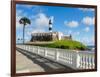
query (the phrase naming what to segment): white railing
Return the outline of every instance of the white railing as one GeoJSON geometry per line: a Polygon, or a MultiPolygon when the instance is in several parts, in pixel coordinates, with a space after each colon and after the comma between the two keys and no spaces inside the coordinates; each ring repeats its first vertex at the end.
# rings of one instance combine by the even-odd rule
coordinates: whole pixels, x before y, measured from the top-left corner
{"type": "Polygon", "coordinates": [[[50,48],[36,46],[26,45],[17,45],[17,48],[19,48],[29,51],[27,52],[31,52],[39,55],[48,59],[55,61],[64,65],[70,67],[74,69],[94,69],[95,67],[95,56],[94,52],[79,51],[71,50],[64,49],[50,48]]]}

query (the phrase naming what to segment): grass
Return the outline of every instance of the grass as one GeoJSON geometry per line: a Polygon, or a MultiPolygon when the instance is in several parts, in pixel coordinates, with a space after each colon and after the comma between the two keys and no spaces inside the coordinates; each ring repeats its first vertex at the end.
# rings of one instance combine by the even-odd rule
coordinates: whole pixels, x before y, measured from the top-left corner
{"type": "MultiPolygon", "coordinates": [[[[59,41],[54,41],[53,43],[49,43],[49,44],[36,44],[37,46],[42,46],[42,47],[49,47],[49,48],[60,48],[60,49],[74,49],[74,50],[86,50],[88,48],[83,44],[81,42],[78,42],[78,41],[73,41],[73,40],[59,40],[59,41]]],[[[35,44],[34,45],[35,45],[35,44]]]]}

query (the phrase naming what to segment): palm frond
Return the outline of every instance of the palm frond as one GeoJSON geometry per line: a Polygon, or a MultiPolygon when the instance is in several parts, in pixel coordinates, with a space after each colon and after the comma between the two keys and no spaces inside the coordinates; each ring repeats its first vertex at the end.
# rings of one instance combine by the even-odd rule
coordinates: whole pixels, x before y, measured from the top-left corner
{"type": "Polygon", "coordinates": [[[30,18],[29,20],[27,17],[22,17],[19,21],[20,24],[25,24],[23,25],[31,24],[30,18]]]}

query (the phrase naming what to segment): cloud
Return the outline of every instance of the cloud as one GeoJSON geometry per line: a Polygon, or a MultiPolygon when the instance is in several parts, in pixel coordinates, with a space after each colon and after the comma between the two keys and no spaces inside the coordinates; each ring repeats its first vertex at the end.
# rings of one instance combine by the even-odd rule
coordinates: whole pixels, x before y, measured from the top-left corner
{"type": "Polygon", "coordinates": [[[45,14],[41,13],[39,15],[38,13],[36,20],[35,18],[35,22],[37,26],[48,26],[48,23],[49,21],[45,14]]]}
{"type": "Polygon", "coordinates": [[[19,23],[19,21],[21,17],[22,16],[16,16],[16,28],[18,28],[22,27],[22,24],[19,23]]]}
{"type": "Polygon", "coordinates": [[[21,35],[17,35],[16,40],[21,39],[22,39],[21,35]]]}
{"type": "Polygon", "coordinates": [[[86,37],[84,37],[83,36],[82,41],[84,44],[88,44],[90,41],[89,42],[90,39],[86,37]]]}
{"type": "Polygon", "coordinates": [[[16,28],[19,28],[23,25],[19,23],[19,21],[22,17],[26,17],[30,19],[28,16],[29,15],[25,12],[22,11],[24,10],[16,10],[16,28]]]}
{"type": "Polygon", "coordinates": [[[80,34],[80,32],[76,32],[73,34],[78,35],[80,34]]]}
{"type": "Polygon", "coordinates": [[[95,23],[95,19],[96,18],[87,16],[82,19],[82,23],[89,26],[90,25],[94,25],[95,23]]]}
{"type": "Polygon", "coordinates": [[[34,6],[34,9],[33,7],[32,12],[39,13],[43,13],[45,10],[39,6],[34,6]]]}
{"type": "Polygon", "coordinates": [[[74,36],[80,35],[80,32],[78,31],[66,30],[65,29],[64,33],[69,35],[72,34],[74,36]]]}
{"type": "Polygon", "coordinates": [[[79,36],[80,34],[80,32],[78,31],[74,32],[71,34],[74,36],[79,36]]]}
{"type": "Polygon", "coordinates": [[[16,10],[16,16],[18,16],[22,14],[23,12],[23,10],[16,10]]]}
{"type": "Polygon", "coordinates": [[[45,32],[45,30],[43,29],[36,29],[31,32],[32,33],[36,33],[45,32]]]}
{"type": "MultiPolygon", "coordinates": [[[[48,22],[49,24],[49,20],[51,17],[53,21],[54,20],[54,16],[47,17],[46,14],[42,13],[37,13],[39,14],[34,15],[34,19],[31,19],[31,25],[27,26],[26,27],[25,31],[27,32],[27,35],[31,35],[31,33],[40,32],[46,32],[47,29],[49,25],[48,22]]],[[[18,29],[23,27],[22,24],[19,24],[19,21],[22,16],[20,15],[18,16],[16,16],[16,28],[18,29]]]]}
{"type": "Polygon", "coordinates": [[[27,35],[31,36],[29,35],[31,35],[31,32],[29,31],[27,31],[27,35]]]}
{"type": "Polygon", "coordinates": [[[68,34],[67,35],[73,34],[72,30],[64,30],[63,33],[64,35],[68,34]]]}
{"type": "Polygon", "coordinates": [[[22,26],[23,25],[19,24],[19,20],[21,19],[21,14],[24,12],[21,10],[16,10],[16,28],[18,28],[22,26]]]}
{"type": "Polygon", "coordinates": [[[96,9],[90,8],[79,8],[77,9],[81,10],[85,12],[90,11],[94,11],[96,9]]]}
{"type": "Polygon", "coordinates": [[[21,26],[21,24],[19,24],[19,21],[21,17],[21,14],[24,12],[21,10],[16,10],[16,28],[22,27],[21,26]]]}
{"type": "Polygon", "coordinates": [[[46,17],[48,16],[44,13],[39,13],[35,15],[33,21],[32,20],[33,24],[31,24],[35,27],[34,28],[31,32],[32,33],[42,32],[46,32],[46,30],[49,26],[48,22],[49,24],[49,18],[51,17],[46,17]]]}
{"type": "Polygon", "coordinates": [[[68,34],[72,34],[72,30],[70,30],[69,29],[68,34]]]}
{"type": "Polygon", "coordinates": [[[50,16],[50,18],[49,18],[53,24],[54,20],[54,16],[50,16]]]}
{"type": "Polygon", "coordinates": [[[28,15],[28,13],[26,11],[24,11],[24,9],[18,9],[16,10],[16,28],[18,28],[21,27],[21,24],[19,24],[19,21],[21,17],[26,17],[29,18],[31,20],[31,26],[34,26],[39,28],[43,28],[48,26],[48,22],[49,22],[49,17],[46,16],[47,15],[41,12],[39,12],[40,10],[42,10],[39,6],[35,6],[35,5],[17,5],[17,8],[19,7],[23,7],[23,8],[32,8],[31,10],[33,10],[31,12],[33,12],[33,14],[30,15],[28,15]],[[35,14],[35,12],[37,13],[35,14]],[[38,11],[38,12],[35,11],[38,11]],[[33,11],[34,11],[34,12],[33,11]]]}
{"type": "MultiPolygon", "coordinates": [[[[23,16],[16,16],[16,28],[22,28],[23,26],[23,24],[20,24],[19,21],[23,16]]],[[[27,26],[29,25],[28,23],[27,26]]]]}
{"type": "Polygon", "coordinates": [[[43,27],[44,26],[48,26],[49,20],[49,18],[43,13],[39,13],[36,17],[34,23],[35,21],[36,26],[43,27]]]}
{"type": "Polygon", "coordinates": [[[66,20],[64,23],[65,25],[71,27],[72,28],[80,26],[79,25],[79,23],[78,22],[73,20],[74,21],[67,22],[66,20]]]}
{"type": "Polygon", "coordinates": [[[32,7],[34,6],[32,5],[17,5],[16,10],[16,23],[21,17],[25,17],[30,18],[32,16],[30,15],[29,14],[27,10],[26,12],[24,8],[33,8],[32,7]],[[23,7],[23,8],[19,8],[22,7],[23,7]]]}
{"type": "MultiPolygon", "coordinates": [[[[23,25],[19,23],[19,21],[22,17],[24,17],[24,16],[28,18],[31,20],[31,25],[28,26],[27,25],[25,30],[25,39],[30,40],[30,38],[32,33],[36,33],[36,32],[46,32],[46,30],[49,25],[48,24],[49,23],[49,19],[50,17],[47,17],[47,15],[45,13],[39,12],[37,14],[36,10],[39,11],[40,9],[42,9],[36,6],[36,7],[32,7],[32,12],[34,13],[30,15],[28,15],[28,13],[22,9],[18,9],[16,10],[16,28],[18,31],[22,31],[23,28],[22,27],[23,27],[23,25]],[[33,12],[33,9],[36,13],[33,12]],[[33,16],[33,17],[32,16],[33,16]],[[27,38],[28,37],[28,38],[27,38]]],[[[54,16],[51,16],[52,19],[54,19],[54,16]]],[[[29,6],[27,8],[31,8],[31,6],[29,6]]],[[[18,36],[18,34],[16,36],[18,36]]],[[[21,6],[24,7],[24,6],[21,6]]],[[[21,35],[21,36],[23,36],[21,35]]],[[[26,6],[25,7],[26,7],[26,6]]]]}
{"type": "Polygon", "coordinates": [[[91,40],[92,43],[95,44],[95,37],[92,37],[91,40]]]}
{"type": "Polygon", "coordinates": [[[90,37],[83,37],[80,41],[86,45],[94,45],[95,39],[94,41],[94,37],[88,38],[90,37]]]}
{"type": "Polygon", "coordinates": [[[85,32],[89,32],[90,30],[89,26],[88,28],[87,26],[84,30],[85,32]]]}

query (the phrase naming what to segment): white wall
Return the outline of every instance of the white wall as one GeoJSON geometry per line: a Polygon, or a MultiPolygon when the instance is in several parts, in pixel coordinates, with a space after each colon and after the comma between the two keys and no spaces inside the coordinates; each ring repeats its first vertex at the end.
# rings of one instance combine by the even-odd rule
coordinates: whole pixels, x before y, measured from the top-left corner
{"type": "MultiPolygon", "coordinates": [[[[10,27],[10,0],[0,0],[0,77],[10,77],[10,59],[11,55],[10,54],[11,50],[10,52],[10,42],[11,44],[10,35],[11,37],[10,32],[11,28],[10,27]]],[[[98,77],[99,75],[100,69],[100,60],[98,60],[98,69],[99,71],[97,72],[81,73],[65,74],[47,75],[35,76],[33,77],[98,77]]],[[[31,1],[44,1],[49,2],[62,3],[77,4],[83,4],[94,5],[98,5],[98,8],[100,8],[100,2],[99,0],[29,0],[31,1]]],[[[100,9],[98,9],[98,15],[99,13],[98,18],[98,34],[100,30],[99,31],[100,27],[100,21],[99,23],[100,17],[100,9]]],[[[98,50],[98,59],[100,59],[100,51],[99,53],[100,47],[98,50]]],[[[100,40],[98,40],[98,47],[100,44],[99,45],[100,41],[100,40]]],[[[100,35],[98,35],[98,39],[100,39],[100,35]]],[[[30,1],[28,0],[26,0],[28,1],[30,1]]]]}

